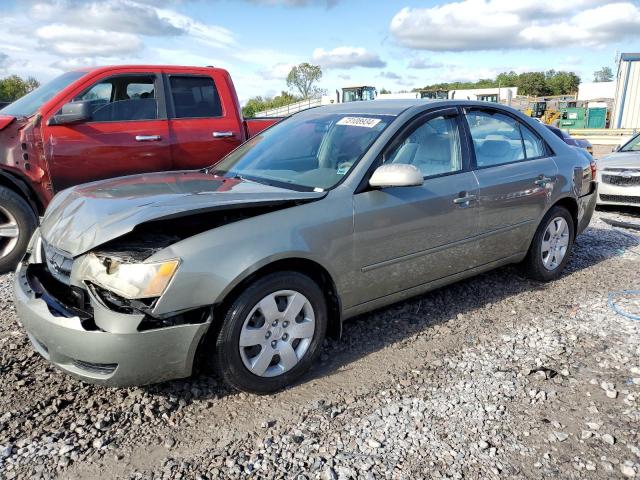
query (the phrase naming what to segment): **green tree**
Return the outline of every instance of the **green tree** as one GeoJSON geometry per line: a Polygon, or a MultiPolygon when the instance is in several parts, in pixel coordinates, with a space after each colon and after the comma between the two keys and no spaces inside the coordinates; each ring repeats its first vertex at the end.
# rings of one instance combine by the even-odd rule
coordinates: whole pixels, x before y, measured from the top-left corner
{"type": "Polygon", "coordinates": [[[16,75],[12,75],[0,80],[0,101],[9,102],[14,101],[28,93],[36,88],[41,84],[33,77],[28,77],[26,80],[16,75]]]}
{"type": "Polygon", "coordinates": [[[513,71],[500,73],[493,79],[483,79],[473,82],[457,82],[439,83],[426,86],[422,88],[416,88],[412,91],[425,90],[454,90],[484,88],[509,87],[518,87],[518,93],[521,95],[541,96],[555,94],[559,95],[575,93],[581,80],[575,73],[562,71],[550,70],[546,72],[529,72],[518,74],[513,71]]]}
{"type": "Polygon", "coordinates": [[[322,76],[322,71],[320,66],[310,64],[305,62],[293,67],[287,76],[286,80],[288,88],[294,88],[299,92],[303,99],[306,99],[321,94],[321,90],[316,85],[322,76]]]}
{"type": "Polygon", "coordinates": [[[601,69],[594,72],[594,82],[608,82],[613,80],[613,74],[611,68],[605,66],[601,68],[601,69]]]}
{"type": "Polygon", "coordinates": [[[382,94],[388,94],[393,93],[389,90],[387,90],[387,89],[383,87],[383,89],[382,87],[379,93],[382,94]]]}
{"type": "Polygon", "coordinates": [[[288,92],[282,91],[280,95],[270,98],[265,98],[261,96],[250,98],[242,109],[243,116],[246,118],[251,118],[255,117],[257,112],[276,108],[288,105],[296,102],[302,100],[302,98],[288,92]]]}
{"type": "Polygon", "coordinates": [[[518,74],[513,71],[509,72],[504,72],[497,75],[495,80],[496,86],[505,87],[517,86],[518,74]]]}
{"type": "Polygon", "coordinates": [[[549,94],[549,89],[547,83],[546,75],[541,72],[527,72],[519,74],[516,85],[518,88],[518,94],[522,95],[541,96],[549,94]]]}
{"type": "Polygon", "coordinates": [[[580,82],[580,78],[575,73],[563,71],[557,72],[552,70],[546,73],[546,81],[549,93],[552,95],[565,95],[577,93],[580,82]]]}

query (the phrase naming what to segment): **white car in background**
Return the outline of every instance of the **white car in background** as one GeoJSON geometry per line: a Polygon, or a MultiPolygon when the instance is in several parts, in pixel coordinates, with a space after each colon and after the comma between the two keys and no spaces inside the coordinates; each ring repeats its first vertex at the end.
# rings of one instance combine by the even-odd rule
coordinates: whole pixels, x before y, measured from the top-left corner
{"type": "Polygon", "coordinates": [[[598,160],[598,180],[599,184],[598,195],[598,205],[620,205],[640,207],[640,134],[637,134],[615,152],[598,160]]]}

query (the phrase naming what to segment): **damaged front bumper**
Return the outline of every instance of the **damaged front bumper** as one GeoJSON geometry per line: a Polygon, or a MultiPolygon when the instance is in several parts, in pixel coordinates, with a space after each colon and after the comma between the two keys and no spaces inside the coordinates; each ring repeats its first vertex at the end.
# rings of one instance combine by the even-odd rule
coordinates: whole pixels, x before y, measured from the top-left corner
{"type": "Polygon", "coordinates": [[[210,318],[203,319],[200,323],[187,323],[140,331],[139,327],[145,320],[145,314],[115,312],[107,307],[95,293],[88,289],[86,293],[90,307],[87,312],[71,308],[64,302],[58,300],[39,277],[43,275],[44,266],[33,259],[18,266],[14,283],[15,303],[19,319],[24,326],[34,347],[44,358],[71,375],[87,382],[112,386],[128,386],[150,384],[191,375],[196,351],[210,324],[210,318]]]}

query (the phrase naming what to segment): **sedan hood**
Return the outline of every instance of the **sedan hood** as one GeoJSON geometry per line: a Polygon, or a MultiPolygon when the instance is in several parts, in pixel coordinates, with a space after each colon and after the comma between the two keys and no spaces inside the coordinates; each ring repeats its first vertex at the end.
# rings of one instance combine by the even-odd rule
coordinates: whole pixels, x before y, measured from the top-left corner
{"type": "Polygon", "coordinates": [[[640,152],[617,152],[606,156],[598,160],[598,164],[601,169],[608,168],[640,168],[640,152]]]}
{"type": "Polygon", "coordinates": [[[41,235],[46,242],[74,257],[132,231],[136,226],[149,221],[171,219],[198,213],[280,203],[290,201],[316,200],[325,196],[327,192],[300,192],[239,179],[231,179],[208,174],[201,171],[182,171],[131,176],[91,183],[66,190],[57,195],[50,204],[41,225],[41,235]]]}

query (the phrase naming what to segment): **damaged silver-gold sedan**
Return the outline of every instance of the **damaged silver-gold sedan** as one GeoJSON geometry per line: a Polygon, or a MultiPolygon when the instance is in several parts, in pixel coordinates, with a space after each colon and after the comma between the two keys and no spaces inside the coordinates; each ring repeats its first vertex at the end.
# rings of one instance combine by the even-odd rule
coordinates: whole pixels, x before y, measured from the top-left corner
{"type": "Polygon", "coordinates": [[[596,198],[595,165],[539,124],[512,109],[492,104],[463,101],[374,101],[323,107],[296,114],[247,142],[211,169],[135,176],[92,183],[63,191],[53,200],[15,275],[16,308],[36,351],[69,374],[89,382],[117,386],[148,384],[191,375],[198,358],[211,365],[234,387],[251,392],[272,392],[292,383],[311,367],[327,334],[339,336],[344,319],[505,264],[520,263],[527,274],[541,281],[558,278],[568,260],[575,237],[589,224],[596,198]]]}

